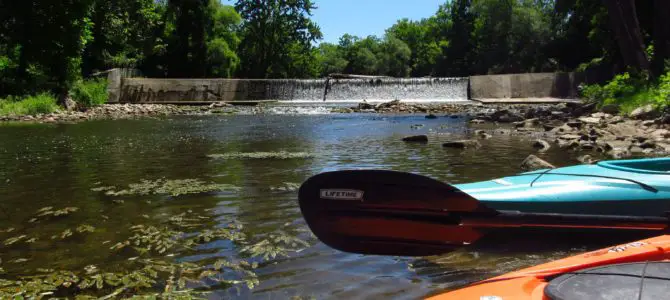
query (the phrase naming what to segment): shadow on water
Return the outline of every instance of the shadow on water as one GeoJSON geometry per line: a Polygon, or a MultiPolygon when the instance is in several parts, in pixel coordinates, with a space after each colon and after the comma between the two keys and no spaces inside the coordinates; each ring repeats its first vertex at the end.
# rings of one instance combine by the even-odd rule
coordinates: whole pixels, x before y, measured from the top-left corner
{"type": "MultiPolygon", "coordinates": [[[[471,247],[437,257],[415,258],[356,255],[333,250],[315,240],[302,219],[296,199],[296,187],[310,176],[329,170],[360,168],[388,169],[418,173],[452,183],[472,182],[519,173],[518,165],[528,154],[536,153],[529,138],[498,134],[487,140],[481,140],[482,148],[462,150],[441,148],[446,140],[472,138],[473,130],[465,119],[440,116],[436,119],[425,119],[423,115],[378,115],[374,114],[322,115],[268,115],[243,116],[176,117],[160,120],[95,121],[65,125],[0,126],[0,204],[9,216],[0,220],[0,230],[13,227],[39,233],[44,237],[42,241],[5,250],[0,255],[2,266],[7,272],[52,268],[75,269],[91,265],[113,268],[117,262],[127,259],[109,251],[110,245],[129,236],[128,228],[134,224],[156,223],[189,210],[206,213],[214,217],[211,228],[219,228],[235,220],[244,224],[244,231],[254,243],[278,237],[298,237],[309,242],[308,246],[299,245],[286,257],[250,258],[260,263],[257,271],[261,284],[253,289],[216,288],[211,298],[229,297],[268,299],[298,297],[368,299],[386,297],[413,299],[495,275],[616,242],[610,235],[602,241],[569,239],[561,243],[553,238],[549,241],[541,235],[507,244],[493,238],[471,247]],[[146,180],[191,179],[240,187],[236,192],[213,192],[182,196],[151,195],[137,196],[109,196],[91,189],[103,186],[125,187],[146,180]],[[26,223],[41,207],[79,207],[70,217],[38,225],[26,223]],[[52,244],[49,237],[82,224],[91,224],[98,229],[86,237],[52,244]],[[215,154],[277,152],[311,154],[307,157],[256,159],[245,157],[211,158],[215,154]],[[427,134],[430,140],[427,144],[410,144],[400,141],[404,135],[427,134]],[[19,265],[5,263],[18,258],[29,259],[19,265]]],[[[212,257],[236,257],[240,247],[224,240],[214,240],[177,259],[196,261],[212,257]]],[[[557,165],[575,164],[576,153],[553,149],[538,155],[557,165]]],[[[0,239],[5,240],[13,234],[0,232],[0,239]]]]}

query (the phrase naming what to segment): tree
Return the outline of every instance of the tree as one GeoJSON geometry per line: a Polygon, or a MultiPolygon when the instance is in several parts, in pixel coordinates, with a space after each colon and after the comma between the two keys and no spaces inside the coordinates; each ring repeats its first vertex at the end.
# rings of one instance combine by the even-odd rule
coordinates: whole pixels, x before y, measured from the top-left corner
{"type": "Polygon", "coordinates": [[[217,0],[210,0],[208,11],[207,38],[207,76],[222,77],[231,77],[239,67],[240,60],[236,52],[237,48],[240,44],[240,40],[237,34],[238,26],[241,22],[241,17],[232,6],[223,5],[217,0]]]}
{"type": "MultiPolygon", "coordinates": [[[[296,53],[295,49],[299,49],[301,54],[312,53],[312,42],[321,39],[322,35],[318,26],[310,20],[311,13],[316,7],[311,0],[294,0],[290,1],[276,0],[238,0],[234,6],[244,20],[242,27],[242,41],[238,52],[241,56],[242,66],[240,73],[243,77],[263,78],[274,77],[286,77],[289,73],[293,74],[300,73],[295,69],[304,68],[310,68],[311,63],[306,64],[292,65],[296,53]]],[[[310,59],[316,59],[312,54],[310,59]]]]}
{"type": "Polygon", "coordinates": [[[333,44],[329,43],[321,43],[318,48],[318,59],[320,67],[320,76],[323,77],[333,73],[341,73],[345,71],[345,69],[349,63],[344,57],[344,53],[343,52],[338,45],[333,44]]]}
{"type": "Polygon", "coordinates": [[[604,0],[606,5],[611,22],[612,27],[614,30],[624,63],[628,66],[639,71],[649,71],[649,63],[646,55],[639,22],[637,17],[636,6],[634,0],[604,0]]]}
{"type": "Polygon", "coordinates": [[[209,5],[209,0],[170,0],[168,3],[169,12],[173,15],[175,25],[171,40],[168,46],[169,59],[168,70],[168,75],[172,77],[204,77],[207,72],[206,60],[207,52],[206,34],[207,14],[206,12],[209,5]]]}
{"type": "Polygon", "coordinates": [[[40,1],[0,1],[1,20],[3,31],[1,40],[7,43],[4,50],[13,54],[17,61],[12,72],[16,79],[10,92],[17,93],[33,92],[35,88],[48,89],[64,99],[71,85],[80,75],[81,58],[84,47],[91,39],[90,28],[91,0],[44,0],[40,1]]]}
{"type": "Polygon", "coordinates": [[[378,54],[377,53],[378,61],[377,74],[398,77],[407,77],[410,75],[411,67],[411,58],[412,52],[408,45],[404,42],[391,34],[387,34],[384,40],[379,47],[378,54]]]}
{"type": "Polygon", "coordinates": [[[654,37],[653,41],[654,45],[654,55],[652,63],[654,73],[658,76],[664,72],[666,67],[666,60],[670,59],[670,1],[664,0],[655,0],[653,8],[654,12],[654,37]]]}
{"type": "Polygon", "coordinates": [[[433,68],[440,53],[440,49],[436,40],[432,38],[430,30],[431,30],[429,20],[425,19],[418,22],[405,19],[400,20],[390,28],[386,30],[386,35],[391,35],[405,43],[411,51],[409,66],[412,76],[424,76],[432,74],[433,68]]]}

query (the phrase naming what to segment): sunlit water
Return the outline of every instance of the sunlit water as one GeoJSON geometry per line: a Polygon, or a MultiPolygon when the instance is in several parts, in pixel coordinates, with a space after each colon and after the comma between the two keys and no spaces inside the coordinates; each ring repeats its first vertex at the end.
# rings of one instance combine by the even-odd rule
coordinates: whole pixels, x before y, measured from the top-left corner
{"type": "MultiPolygon", "coordinates": [[[[138,120],[95,121],[66,125],[0,125],[0,201],[2,217],[0,228],[30,225],[25,222],[44,206],[81,208],[77,212],[59,222],[46,223],[40,230],[49,236],[82,223],[92,224],[99,230],[83,239],[61,242],[56,246],[46,242],[0,252],[5,270],[32,270],[40,267],[75,269],[94,264],[102,268],[113,264],[119,258],[109,250],[110,244],[127,237],[127,226],[163,218],[189,210],[209,210],[221,225],[235,219],[244,224],[246,232],[258,240],[277,229],[292,232],[309,241],[311,245],[289,255],[263,262],[258,270],[261,285],[251,290],[244,288],[215,290],[211,299],[225,297],[283,299],[295,296],[323,298],[417,298],[502,273],[599,246],[582,243],[553,244],[546,240],[467,249],[438,257],[414,258],[371,256],[342,253],[312,239],[300,214],[295,191],[285,192],[270,189],[288,182],[299,184],[310,176],[325,171],[349,168],[375,168],[414,172],[452,183],[463,183],[518,173],[520,162],[529,154],[537,152],[528,138],[500,134],[482,142],[482,148],[475,150],[443,149],[442,141],[472,137],[472,129],[465,119],[444,117],[428,120],[421,115],[335,114],[293,115],[268,115],[177,117],[159,120],[148,119],[138,120]],[[241,191],[234,193],[212,193],[175,197],[164,196],[122,197],[125,203],[120,204],[92,188],[100,185],[124,187],[144,179],[196,179],[239,186],[241,191]],[[207,155],[235,152],[272,152],[277,151],[313,153],[314,157],[283,160],[213,159],[207,155]],[[407,144],[400,139],[408,134],[429,134],[431,141],[426,144],[407,144]],[[18,258],[27,258],[28,262],[12,265],[5,262],[18,258]]],[[[177,259],[193,261],[210,256],[229,256],[235,247],[224,241],[214,241],[198,249],[201,254],[177,259]]],[[[555,149],[539,155],[558,165],[575,164],[576,154],[555,149]]],[[[0,233],[3,240],[12,234],[0,233]]]]}

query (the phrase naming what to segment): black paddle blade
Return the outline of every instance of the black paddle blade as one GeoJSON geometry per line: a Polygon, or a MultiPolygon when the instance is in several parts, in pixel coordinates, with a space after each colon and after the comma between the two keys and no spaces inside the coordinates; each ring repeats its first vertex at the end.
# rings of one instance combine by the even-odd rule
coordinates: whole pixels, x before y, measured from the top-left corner
{"type": "Polygon", "coordinates": [[[460,218],[454,215],[450,215],[450,211],[463,212],[488,211],[480,206],[478,201],[450,185],[424,176],[408,173],[380,170],[346,170],[319,174],[308,179],[299,189],[299,203],[303,216],[313,233],[323,242],[333,248],[347,252],[367,254],[414,256],[434,255],[448,252],[479,239],[481,234],[470,226],[460,227],[460,218]]]}

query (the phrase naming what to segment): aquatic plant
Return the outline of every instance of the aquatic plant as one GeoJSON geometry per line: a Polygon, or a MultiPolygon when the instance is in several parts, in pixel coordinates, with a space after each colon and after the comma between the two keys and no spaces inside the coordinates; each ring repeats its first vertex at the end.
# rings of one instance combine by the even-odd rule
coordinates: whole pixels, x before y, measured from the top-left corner
{"type": "MultiPolygon", "coordinates": [[[[289,252],[310,245],[291,232],[292,228],[268,234],[258,242],[250,242],[243,231],[244,225],[234,220],[224,226],[212,226],[220,223],[209,216],[190,210],[164,219],[158,219],[158,223],[128,225],[128,237],[108,247],[115,257],[128,258],[109,266],[87,265],[81,269],[71,270],[50,269],[49,264],[34,270],[17,267],[33,257],[15,258],[6,262],[0,270],[0,299],[51,298],[102,299],[203,299],[210,288],[253,288],[260,283],[254,271],[259,263],[246,260],[255,258],[270,259],[280,256],[288,256],[289,252]],[[193,262],[176,262],[174,258],[196,254],[198,246],[219,240],[227,240],[239,246],[247,259],[230,257],[212,257],[193,262]]],[[[37,240],[41,237],[25,230],[31,230],[43,234],[41,229],[33,227],[17,229],[11,228],[0,231],[0,233],[15,235],[5,240],[4,245],[15,245],[37,240]]],[[[52,247],[61,246],[57,241],[84,234],[95,234],[99,231],[90,224],[82,224],[72,228],[68,228],[42,241],[53,243],[52,247]]],[[[62,216],[74,212],[77,208],[57,209],[46,207],[37,211],[37,215],[42,217],[62,216]]]]}
{"type": "Polygon", "coordinates": [[[62,217],[70,215],[70,214],[79,210],[79,208],[75,207],[67,207],[60,209],[56,209],[55,211],[53,207],[45,207],[38,210],[35,217],[29,220],[30,224],[31,223],[37,222],[41,220],[46,220],[57,217],[62,217]]]}
{"type": "Polygon", "coordinates": [[[280,151],[278,152],[249,152],[245,153],[239,152],[235,152],[220,154],[211,154],[207,156],[214,159],[273,159],[277,160],[294,159],[305,159],[314,157],[314,155],[309,153],[303,152],[292,152],[280,151]]]}
{"type": "Polygon", "coordinates": [[[153,181],[149,180],[142,180],[141,182],[129,185],[127,189],[123,189],[119,190],[115,187],[98,187],[91,189],[94,191],[103,192],[107,195],[112,196],[141,195],[164,194],[169,195],[174,197],[187,194],[193,194],[223,191],[235,192],[240,188],[229,184],[210,183],[195,179],[184,179],[170,180],[162,178],[153,181]]]}
{"type": "Polygon", "coordinates": [[[294,192],[298,190],[302,184],[289,182],[285,182],[281,184],[283,185],[274,186],[270,187],[270,191],[277,192],[294,192]]]}

